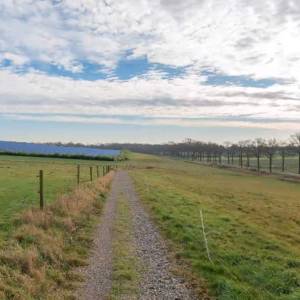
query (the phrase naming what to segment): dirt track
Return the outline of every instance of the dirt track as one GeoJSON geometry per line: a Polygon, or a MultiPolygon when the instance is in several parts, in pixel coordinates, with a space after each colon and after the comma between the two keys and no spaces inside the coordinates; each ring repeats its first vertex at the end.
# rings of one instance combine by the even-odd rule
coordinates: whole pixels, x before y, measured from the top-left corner
{"type": "Polygon", "coordinates": [[[120,193],[125,194],[131,208],[133,219],[133,232],[135,243],[134,247],[145,271],[142,275],[139,287],[138,299],[148,300],[153,299],[197,299],[190,290],[186,287],[186,283],[180,278],[173,275],[170,270],[171,265],[167,257],[167,250],[165,245],[153,223],[150,220],[148,215],[143,208],[135,191],[131,180],[126,171],[119,171],[114,178],[111,191],[106,203],[101,220],[96,232],[94,246],[90,260],[89,265],[84,272],[86,277],[86,282],[80,294],[80,299],[95,300],[97,299],[102,300],[109,298],[112,281],[112,243],[113,239],[112,230],[115,218],[116,206],[120,193]]]}

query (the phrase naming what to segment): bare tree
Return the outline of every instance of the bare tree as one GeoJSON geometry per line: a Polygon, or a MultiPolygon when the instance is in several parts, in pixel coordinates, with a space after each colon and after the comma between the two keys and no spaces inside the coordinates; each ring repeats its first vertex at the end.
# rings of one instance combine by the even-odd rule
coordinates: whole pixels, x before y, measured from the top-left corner
{"type": "Polygon", "coordinates": [[[245,149],[247,162],[246,163],[247,168],[251,167],[250,166],[250,158],[252,147],[252,145],[251,140],[246,140],[245,143],[245,149]]]}
{"type": "Polygon", "coordinates": [[[300,132],[298,132],[291,136],[291,140],[292,146],[294,146],[295,147],[297,152],[298,152],[298,174],[300,174],[300,132]]]}
{"type": "MultiPolygon", "coordinates": [[[[164,155],[176,157],[182,159],[190,159],[199,160],[203,162],[222,164],[222,159],[225,154],[228,165],[229,164],[235,164],[235,158],[238,158],[238,162],[241,167],[245,166],[250,167],[250,160],[251,156],[256,158],[257,164],[257,170],[261,171],[261,158],[263,154],[269,158],[269,169],[272,173],[274,156],[276,153],[280,153],[281,157],[281,169],[284,173],[286,166],[285,159],[286,161],[287,151],[294,155],[297,154],[299,159],[298,168],[298,172],[300,175],[300,132],[291,136],[288,143],[279,143],[273,139],[266,141],[262,139],[257,139],[251,142],[247,140],[242,141],[238,143],[234,143],[226,142],[222,145],[215,143],[198,141],[188,138],[181,142],[170,142],[163,144],[132,144],[128,143],[120,144],[116,143],[110,144],[97,144],[92,146],[99,148],[105,148],[124,149],[144,153],[164,155]]],[[[79,144],[71,144],[74,146],[79,146],[79,144]]]]}
{"type": "Polygon", "coordinates": [[[285,172],[285,162],[287,143],[283,141],[280,141],[279,144],[279,149],[281,157],[281,171],[284,172],[285,172]]]}
{"type": "Polygon", "coordinates": [[[224,147],[226,151],[227,155],[227,163],[229,166],[230,162],[230,158],[231,148],[232,143],[228,141],[224,142],[224,147]]]}
{"type": "Polygon", "coordinates": [[[246,167],[248,167],[249,169],[250,163],[250,159],[251,141],[249,140],[246,140],[238,142],[239,148],[239,154],[240,162],[240,166],[243,167],[243,156],[245,153],[247,161],[246,162],[246,167]]]}
{"type": "Polygon", "coordinates": [[[253,152],[257,159],[257,171],[260,172],[260,158],[262,154],[264,144],[265,144],[264,140],[260,138],[258,138],[254,140],[252,144],[253,146],[253,152]]]}
{"type": "Polygon", "coordinates": [[[273,139],[269,139],[265,144],[265,154],[269,159],[269,172],[272,173],[273,162],[273,158],[278,148],[278,143],[276,139],[274,137],[273,139]]]}

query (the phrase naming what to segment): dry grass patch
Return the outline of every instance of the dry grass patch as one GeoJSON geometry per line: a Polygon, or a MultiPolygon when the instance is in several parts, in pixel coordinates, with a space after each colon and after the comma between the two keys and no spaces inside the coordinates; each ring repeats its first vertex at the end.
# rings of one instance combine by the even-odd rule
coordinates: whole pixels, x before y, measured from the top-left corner
{"type": "Polygon", "coordinates": [[[24,212],[16,219],[14,233],[0,253],[0,299],[75,299],[73,292],[80,282],[81,278],[74,270],[78,266],[85,265],[89,247],[91,246],[93,228],[97,221],[97,216],[101,211],[105,196],[113,176],[113,171],[92,184],[86,184],[77,188],[71,193],[60,197],[56,202],[46,207],[44,211],[33,208],[24,212]]]}

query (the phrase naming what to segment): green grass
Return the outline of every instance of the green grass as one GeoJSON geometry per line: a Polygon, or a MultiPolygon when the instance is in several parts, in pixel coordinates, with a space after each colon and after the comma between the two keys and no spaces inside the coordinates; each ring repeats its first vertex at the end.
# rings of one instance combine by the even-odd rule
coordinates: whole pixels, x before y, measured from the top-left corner
{"type": "Polygon", "coordinates": [[[94,230],[99,218],[113,174],[111,173],[92,183],[83,184],[46,207],[43,211],[34,208],[28,209],[18,216],[13,233],[0,250],[0,299],[22,299],[26,300],[59,299],[77,299],[76,295],[77,289],[82,287],[83,278],[77,267],[87,266],[90,246],[91,248],[94,230]]]}
{"type": "Polygon", "coordinates": [[[112,282],[111,299],[115,300],[122,299],[138,299],[138,285],[140,277],[140,265],[136,255],[136,251],[134,246],[132,218],[129,205],[124,195],[120,195],[118,199],[116,219],[113,230],[114,241],[113,242],[113,265],[112,282]]]}
{"type": "MultiPolygon", "coordinates": [[[[89,166],[100,166],[111,163],[98,161],[52,158],[42,158],[15,156],[8,156],[0,155],[0,244],[10,231],[11,233],[12,225],[12,219],[22,210],[31,206],[37,206],[39,203],[38,184],[38,180],[37,176],[40,169],[44,169],[44,179],[45,201],[49,204],[60,195],[69,192],[77,183],[77,164],[81,164],[81,182],[89,181],[90,177],[89,172],[89,166]]],[[[94,178],[96,178],[96,168],[94,168],[94,178]]],[[[102,167],[99,168],[100,174],[102,176],[102,167]]]]}
{"type": "MultiPolygon", "coordinates": [[[[298,174],[298,156],[290,156],[285,158],[285,172],[290,173],[294,173],[298,174]]],[[[282,161],[280,156],[275,156],[273,160],[273,167],[272,167],[274,172],[281,172],[282,170],[282,161]]],[[[262,170],[269,171],[269,159],[265,157],[261,157],[261,166],[262,170]]],[[[252,167],[256,168],[257,163],[255,158],[250,159],[250,167],[252,167]]]]}
{"type": "MultiPolygon", "coordinates": [[[[285,159],[285,171],[283,172],[289,173],[293,173],[298,174],[298,170],[299,160],[298,155],[294,155],[296,156],[286,156],[285,159]]],[[[273,159],[272,167],[272,171],[275,172],[282,172],[282,160],[281,156],[276,154],[273,159]]],[[[269,159],[265,156],[261,156],[260,159],[260,167],[261,171],[264,171],[269,172],[269,159]]],[[[255,157],[250,157],[249,162],[249,167],[252,169],[257,169],[257,158],[255,157]]],[[[235,166],[240,166],[240,162],[239,157],[234,157],[233,164],[235,166]]],[[[228,160],[228,158],[223,156],[222,159],[222,164],[227,164],[228,160]]],[[[243,160],[243,166],[246,167],[247,161],[246,157],[244,155],[243,160]]],[[[231,165],[231,157],[230,160],[230,164],[228,165],[231,165]]]]}
{"type": "Polygon", "coordinates": [[[300,299],[300,184],[284,182],[272,177],[259,176],[205,166],[185,163],[184,162],[144,155],[135,155],[136,167],[131,173],[135,181],[139,194],[152,213],[154,219],[161,229],[162,233],[171,244],[177,258],[183,260],[186,264],[186,270],[190,270],[199,280],[206,279],[212,294],[223,300],[242,299],[300,299]],[[202,232],[199,209],[203,210],[209,248],[213,262],[209,262],[206,252],[202,232]]]}

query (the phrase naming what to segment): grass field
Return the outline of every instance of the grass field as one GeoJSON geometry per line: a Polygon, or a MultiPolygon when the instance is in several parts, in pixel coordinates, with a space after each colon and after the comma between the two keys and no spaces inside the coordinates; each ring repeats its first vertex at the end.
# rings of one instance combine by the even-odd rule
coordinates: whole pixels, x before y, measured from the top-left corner
{"type": "Polygon", "coordinates": [[[21,300],[64,299],[77,299],[78,293],[84,279],[81,272],[78,272],[78,268],[87,265],[94,234],[95,227],[99,221],[106,195],[113,177],[113,172],[91,183],[82,184],[71,192],[59,198],[43,210],[34,208],[26,209],[17,217],[14,228],[13,233],[0,250],[0,299],[10,300],[17,299],[21,300]]]}
{"type": "Polygon", "coordinates": [[[212,295],[223,300],[266,299],[300,299],[300,184],[287,182],[268,176],[260,176],[177,161],[165,158],[143,155],[134,155],[136,168],[131,172],[142,200],[149,209],[163,234],[170,243],[177,258],[183,260],[186,266],[185,272],[190,273],[200,280],[205,279],[212,295]],[[212,263],[208,259],[203,236],[199,209],[203,210],[205,227],[212,263]]]}
{"type": "MultiPolygon", "coordinates": [[[[298,156],[290,156],[285,158],[285,172],[290,173],[298,173],[298,156]]],[[[276,172],[282,172],[282,158],[279,156],[275,156],[273,160],[272,167],[273,171],[276,172]]],[[[263,170],[268,172],[269,170],[269,159],[265,157],[260,158],[261,166],[261,170],[263,170]]],[[[252,168],[256,168],[257,166],[257,162],[256,158],[251,158],[250,161],[250,167],[252,168]]],[[[238,164],[238,160],[236,163],[238,164]]],[[[246,162],[247,161],[243,162],[246,163],[246,162]]]]}
{"type": "MultiPolygon", "coordinates": [[[[50,203],[60,195],[70,191],[77,183],[77,164],[81,165],[80,177],[82,182],[90,181],[90,171],[89,166],[100,166],[99,171],[102,176],[102,166],[112,162],[105,162],[86,160],[79,160],[55,158],[22,157],[20,156],[7,156],[1,155],[0,158],[0,244],[3,239],[11,230],[13,217],[22,210],[31,206],[37,206],[39,203],[38,184],[38,180],[37,176],[40,169],[44,169],[44,181],[45,199],[46,203],[50,203]]],[[[96,176],[96,168],[94,168],[93,173],[94,179],[96,176]]]]}

